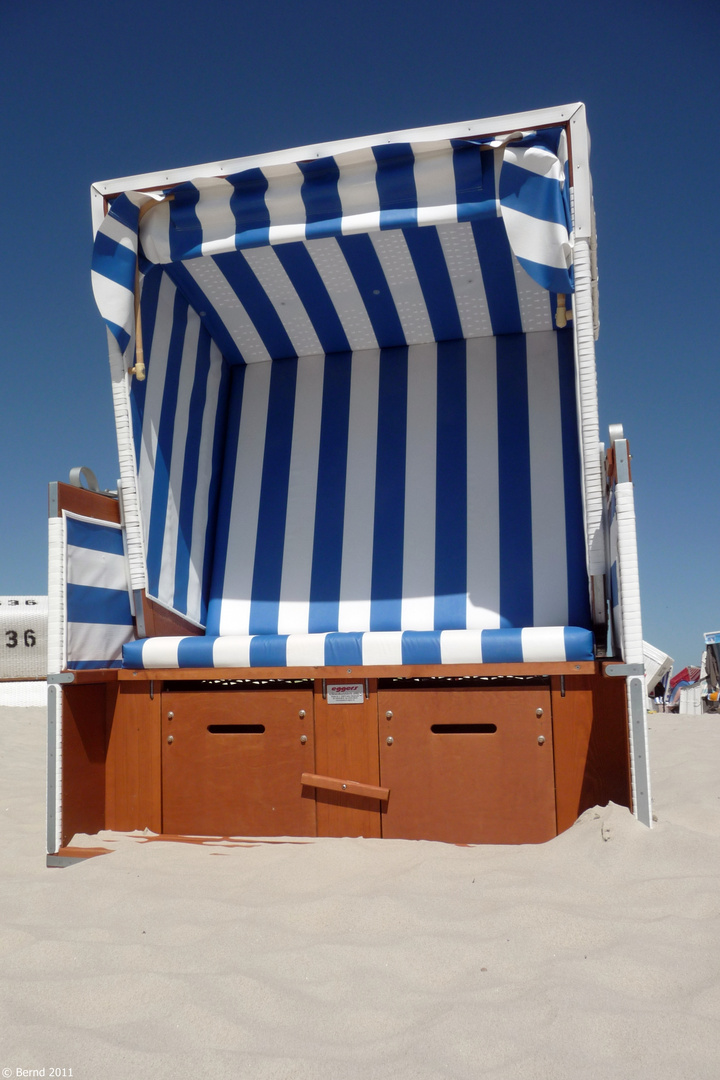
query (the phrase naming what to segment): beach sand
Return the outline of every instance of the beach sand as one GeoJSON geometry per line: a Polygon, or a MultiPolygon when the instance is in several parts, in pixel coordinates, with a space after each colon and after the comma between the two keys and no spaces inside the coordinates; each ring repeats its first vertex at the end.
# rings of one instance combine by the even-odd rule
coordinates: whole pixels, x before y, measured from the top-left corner
{"type": "Polygon", "coordinates": [[[720,718],[654,715],[650,718],[655,827],[650,832],[617,806],[588,810],[570,831],[541,846],[461,848],[432,842],[326,839],[304,842],[200,845],[100,834],[114,853],[63,869],[45,869],[45,716],[40,708],[4,708],[0,710],[0,1076],[23,1070],[71,1070],[74,1080],[229,1077],[251,1080],[506,1080],[716,1080],[720,1074],[720,718]]]}

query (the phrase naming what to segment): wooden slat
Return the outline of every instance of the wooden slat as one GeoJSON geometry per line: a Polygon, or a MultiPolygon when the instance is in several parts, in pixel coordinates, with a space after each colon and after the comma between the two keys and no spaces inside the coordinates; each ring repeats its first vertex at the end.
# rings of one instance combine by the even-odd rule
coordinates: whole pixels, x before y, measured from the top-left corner
{"type": "Polygon", "coordinates": [[[324,776],[308,773],[303,773],[301,779],[302,785],[321,789],[345,793],[349,795],[356,795],[386,801],[389,796],[389,789],[383,787],[366,784],[350,780],[324,776]]]}
{"type": "Polygon", "coordinates": [[[388,678],[507,677],[511,676],[592,675],[599,671],[596,661],[575,662],[439,665],[358,666],[353,668],[335,667],[215,668],[176,668],[121,670],[118,677],[122,681],[170,680],[174,681],[207,679],[219,680],[288,679],[309,679],[346,680],[349,675],[355,678],[388,678]]]}
{"type": "Polygon", "coordinates": [[[120,512],[118,500],[114,497],[94,492],[65,483],[57,482],[57,513],[59,517],[63,510],[89,517],[118,524],[120,523],[120,512]]]}

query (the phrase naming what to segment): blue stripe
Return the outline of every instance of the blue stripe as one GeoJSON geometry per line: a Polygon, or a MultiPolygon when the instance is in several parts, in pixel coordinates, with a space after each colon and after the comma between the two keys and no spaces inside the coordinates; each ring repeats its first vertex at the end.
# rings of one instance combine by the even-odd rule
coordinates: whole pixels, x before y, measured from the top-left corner
{"type": "MultiPolygon", "coordinates": [[[[218,393],[218,401],[214,424],[214,432],[211,459],[211,477],[208,490],[207,507],[207,522],[203,553],[200,623],[207,623],[211,578],[216,552],[215,537],[219,519],[220,499],[220,490],[223,473],[228,407],[230,396],[229,389],[232,370],[244,373],[245,368],[232,369],[223,358],[218,393]]],[[[237,382],[242,384],[244,376],[238,373],[237,382]]],[[[234,479],[234,460],[230,470],[234,479]]],[[[237,433],[234,440],[237,447],[237,433]]]]}
{"type": "Polygon", "coordinates": [[[482,660],[483,664],[496,663],[506,663],[523,662],[522,641],[522,628],[502,628],[501,629],[483,630],[481,634],[482,660]]]}
{"type": "Polygon", "coordinates": [[[224,447],[219,447],[216,431],[216,446],[222,457],[223,464],[217,515],[216,535],[210,595],[208,604],[206,634],[219,635],[225,574],[228,552],[240,424],[243,398],[245,366],[231,368],[228,410],[227,435],[224,447]]]}
{"type": "Polygon", "coordinates": [[[288,276],[299,297],[326,354],[336,352],[348,351],[350,347],[343,325],[320,274],[305,244],[301,243],[285,243],[274,247],[275,254],[288,276]]]}
{"type": "Polygon", "coordinates": [[[195,363],[194,377],[189,406],[188,422],[178,512],[178,531],[176,551],[173,607],[183,614],[187,613],[187,597],[195,504],[198,488],[199,459],[203,417],[205,407],[207,383],[210,367],[210,338],[206,330],[201,326],[198,341],[195,363]]]}
{"type": "Polygon", "coordinates": [[[501,202],[504,206],[544,221],[554,222],[567,228],[569,224],[565,212],[565,207],[559,182],[555,179],[537,174],[513,163],[505,161],[502,167],[500,189],[501,202]]]}
{"type": "Polygon", "coordinates": [[[171,261],[178,262],[185,258],[199,257],[202,253],[202,243],[203,237],[202,228],[196,212],[196,207],[201,193],[191,182],[179,185],[173,192],[173,197],[169,204],[170,223],[169,228],[169,244],[171,261]]]}
{"type": "Polygon", "coordinates": [[[117,555],[124,555],[123,541],[121,528],[76,519],[68,516],[66,519],[67,539],[68,546],[72,546],[117,555]]]}
{"type": "Polygon", "coordinates": [[[251,667],[282,667],[287,665],[286,654],[287,635],[267,635],[253,638],[250,643],[249,658],[251,667]]]}
{"type": "Polygon", "coordinates": [[[407,411],[407,376],[408,348],[382,350],[380,360],[376,480],[374,515],[370,629],[374,631],[399,630],[401,625],[403,563],[407,411]]]}
{"type": "Polygon", "coordinates": [[[269,241],[270,216],[265,201],[265,196],[268,186],[268,180],[259,168],[255,168],[231,175],[226,178],[235,187],[230,200],[230,207],[235,217],[236,225],[236,248],[245,248],[268,245],[269,241]]]}
{"type": "Polygon", "coordinates": [[[513,627],[531,626],[533,621],[532,522],[527,367],[526,345],[524,335],[505,335],[497,339],[498,457],[500,584],[500,615],[513,627]]]}
{"type": "Polygon", "coordinates": [[[163,388],[162,406],[159,419],[149,523],[147,559],[148,591],[153,596],[158,596],[164,534],[166,521],[175,419],[185,334],[186,330],[188,303],[178,290],[175,295],[173,311],[173,321],[163,388]]]}
{"type": "Polygon", "coordinates": [[[405,631],[402,635],[402,664],[440,664],[442,660],[440,631],[405,631]]]}
{"type": "Polygon", "coordinates": [[[284,325],[270,299],[242,254],[237,251],[214,256],[216,263],[245,309],[264,345],[272,359],[295,358],[296,353],[284,325]]]}
{"type": "Polygon", "coordinates": [[[337,629],[338,623],[342,560],[352,359],[350,352],[325,357],[321,429],[319,454],[308,629],[310,633],[337,629]]]}
{"type": "Polygon", "coordinates": [[[559,385],[560,399],[567,568],[568,607],[567,620],[570,625],[578,627],[591,627],[591,619],[586,558],[580,450],[575,383],[573,332],[569,329],[557,331],[559,385]]]}
{"type": "MultiPolygon", "coordinates": [[[[144,277],[142,285],[141,300],[141,328],[146,368],[146,376],[150,375],[152,351],[157,314],[159,292],[164,272],[163,267],[152,267],[144,277]]],[[[142,427],[145,407],[147,384],[147,378],[144,380],[132,379],[130,397],[134,444],[136,453],[136,467],[139,468],[142,443],[142,427]]]]}
{"type": "Polygon", "coordinates": [[[306,212],[306,225],[305,234],[307,239],[338,235],[342,229],[342,205],[338,190],[339,169],[333,157],[297,163],[305,179],[300,190],[306,212]]]}
{"type": "Polygon", "coordinates": [[[380,229],[386,229],[413,226],[417,224],[417,196],[414,173],[415,158],[410,144],[397,144],[376,146],[372,148],[377,165],[376,176],[376,184],[380,208],[380,229]]]}
{"type": "Polygon", "coordinates": [[[325,639],[325,666],[362,666],[362,646],[363,632],[348,632],[346,633],[329,633],[325,639]]]}
{"type": "Polygon", "coordinates": [[[437,229],[433,227],[424,227],[412,230],[405,230],[403,234],[408,246],[423,295],[436,341],[463,338],[463,333],[454,292],[437,229]]]}
{"type": "Polygon", "coordinates": [[[99,231],[94,242],[91,266],[94,272],[129,290],[134,293],[136,262],[136,254],[132,249],[99,231]]]}
{"type": "MultiPolygon", "coordinates": [[[[492,215],[488,212],[483,218],[473,221],[472,228],[482,275],[491,322],[494,335],[522,333],[522,326],[512,254],[504,223],[501,216],[492,215]]],[[[496,199],[496,192],[494,168],[488,166],[483,173],[483,185],[489,199],[496,199]]]]}
{"type": "Polygon", "coordinates": [[[594,638],[591,630],[572,626],[564,627],[564,637],[566,661],[582,661],[594,659],[594,638]]]}
{"type": "Polygon", "coordinates": [[[277,634],[284,545],[297,373],[297,360],[286,360],[272,365],[270,380],[267,421],[263,463],[249,624],[249,634],[277,634]]]}
{"type": "Polygon", "coordinates": [[[365,234],[338,237],[338,242],[360,293],[378,343],[381,348],[406,344],[398,313],[378,257],[369,235],[365,234]]]}
{"type": "Polygon", "coordinates": [[[434,629],[464,629],[466,625],[467,591],[467,430],[466,343],[462,340],[438,343],[437,351],[437,434],[435,530],[435,594],[434,629]]]}
{"type": "Polygon", "coordinates": [[[484,169],[494,170],[493,151],[482,151],[475,142],[462,140],[452,140],[453,164],[456,192],[457,214],[459,222],[469,221],[485,214],[495,216],[495,204],[492,189],[489,197],[484,188],[483,181],[484,169]]]}
{"type": "Polygon", "coordinates": [[[122,648],[122,666],[126,668],[143,669],[144,667],[142,651],[145,639],[140,640],[132,641],[125,644],[122,648]]]}
{"type": "Polygon", "coordinates": [[[122,625],[133,626],[133,621],[127,591],[67,583],[67,622],[107,625],[122,625]]]}
{"type": "Polygon", "coordinates": [[[214,639],[200,636],[183,638],[178,645],[178,663],[180,668],[213,667],[213,649],[214,639]]]}
{"type": "Polygon", "coordinates": [[[227,360],[235,364],[244,364],[244,360],[235,342],[224,323],[223,319],[182,263],[165,265],[165,270],[175,285],[187,299],[189,303],[200,316],[211,337],[227,360]]]}

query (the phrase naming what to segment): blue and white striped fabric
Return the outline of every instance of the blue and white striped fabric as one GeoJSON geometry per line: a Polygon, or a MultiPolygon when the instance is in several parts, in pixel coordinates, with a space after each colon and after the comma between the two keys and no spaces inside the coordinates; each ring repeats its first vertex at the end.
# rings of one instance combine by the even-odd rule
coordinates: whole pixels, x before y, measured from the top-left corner
{"type": "Polygon", "coordinates": [[[552,328],[556,293],[572,294],[572,233],[566,177],[566,138],[560,128],[534,133],[498,149],[474,139],[424,143],[387,143],[311,161],[251,169],[229,177],[187,182],[153,196],[132,192],[116,198],[96,237],[92,280],[99,309],[124,352],[131,340],[138,227],[142,250],[141,269],[164,264],[230,362],[249,363],[265,360],[552,328]],[[139,212],[149,206],[140,224],[139,212]]]}
{"type": "Polygon", "coordinates": [[[67,668],[74,669],[120,667],[122,662],[122,647],[135,636],[129,596],[121,526],[65,513],[67,573],[66,581],[67,668]]]}
{"type": "Polygon", "coordinates": [[[226,451],[207,626],[208,635],[308,634],[328,632],[417,631],[590,625],[589,619],[571,334],[549,332],[284,361],[233,368],[226,451]]]}
{"type": "Polygon", "coordinates": [[[146,639],[126,645],[123,651],[125,667],[147,669],[210,668],[307,667],[338,666],[342,667],[455,664],[544,663],[589,661],[594,658],[592,632],[584,627],[532,627],[520,629],[423,631],[203,637],[173,637],[146,639]]]}

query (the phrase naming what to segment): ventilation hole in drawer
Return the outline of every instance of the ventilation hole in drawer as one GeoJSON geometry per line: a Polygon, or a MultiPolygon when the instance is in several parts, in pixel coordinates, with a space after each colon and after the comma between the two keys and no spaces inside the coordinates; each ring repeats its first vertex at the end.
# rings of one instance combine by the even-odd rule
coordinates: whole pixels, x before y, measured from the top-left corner
{"type": "Polygon", "coordinates": [[[495,724],[482,724],[472,723],[464,724],[440,723],[431,725],[431,732],[438,734],[491,734],[496,732],[497,728],[495,724]]]}
{"type": "Polygon", "coordinates": [[[229,734],[261,734],[265,732],[265,726],[261,724],[212,724],[207,727],[208,732],[212,733],[229,734]]]}

